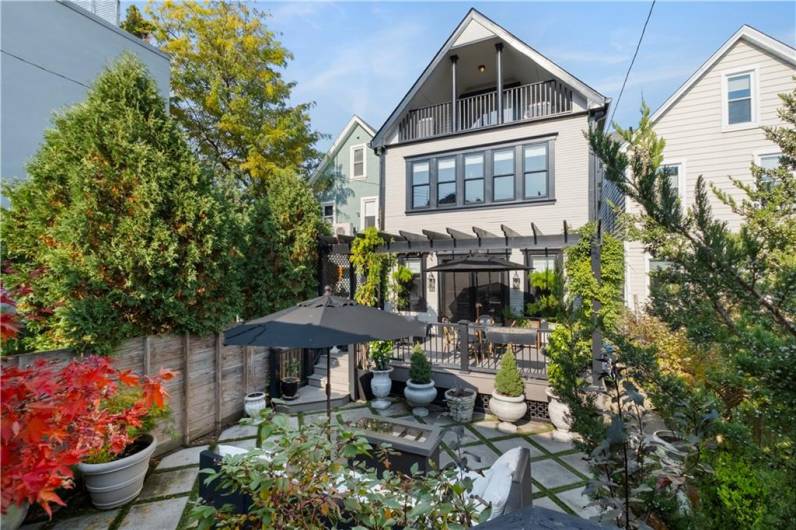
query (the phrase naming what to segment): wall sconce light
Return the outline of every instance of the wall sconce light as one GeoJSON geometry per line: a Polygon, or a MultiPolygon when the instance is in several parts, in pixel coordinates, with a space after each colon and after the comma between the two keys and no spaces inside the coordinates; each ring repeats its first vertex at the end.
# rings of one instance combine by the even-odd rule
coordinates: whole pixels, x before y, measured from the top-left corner
{"type": "Polygon", "coordinates": [[[520,278],[519,274],[515,271],[512,279],[512,283],[513,289],[518,290],[520,289],[520,278]]]}
{"type": "Polygon", "coordinates": [[[428,282],[428,291],[431,293],[435,292],[436,283],[435,280],[435,276],[433,275],[429,275],[428,282]]]}
{"type": "Polygon", "coordinates": [[[484,73],[486,69],[486,66],[484,64],[480,64],[478,67],[479,72],[484,73]]]}

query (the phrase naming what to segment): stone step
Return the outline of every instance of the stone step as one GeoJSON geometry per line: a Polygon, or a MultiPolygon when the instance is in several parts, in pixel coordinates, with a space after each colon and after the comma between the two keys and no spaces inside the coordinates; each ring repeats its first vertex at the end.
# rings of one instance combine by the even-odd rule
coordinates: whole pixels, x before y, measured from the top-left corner
{"type": "MultiPolygon", "coordinates": [[[[347,358],[338,358],[332,357],[330,360],[330,365],[332,369],[337,368],[343,368],[347,370],[349,365],[347,358]]],[[[327,364],[325,355],[319,358],[315,365],[317,367],[321,367],[325,368],[327,364]]]]}
{"type": "MultiPolygon", "coordinates": [[[[299,389],[299,395],[297,400],[284,400],[277,398],[272,399],[272,403],[278,412],[290,413],[303,412],[315,412],[324,411],[326,406],[325,390],[311,386],[304,386],[299,389]]],[[[336,391],[333,389],[331,395],[331,405],[333,410],[344,405],[350,401],[350,397],[347,390],[343,392],[336,391]]]]}
{"type": "MultiPolygon", "coordinates": [[[[325,387],[327,380],[326,376],[321,376],[314,374],[308,377],[308,385],[318,388],[325,389],[325,387]]],[[[331,385],[332,389],[336,391],[344,392],[348,392],[348,380],[337,380],[334,378],[332,378],[331,385]]]]}

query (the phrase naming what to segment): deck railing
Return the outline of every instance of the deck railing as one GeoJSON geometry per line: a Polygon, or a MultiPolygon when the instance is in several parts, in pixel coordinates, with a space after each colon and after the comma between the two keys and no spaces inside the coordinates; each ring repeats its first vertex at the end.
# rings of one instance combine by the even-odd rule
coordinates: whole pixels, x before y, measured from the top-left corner
{"type": "MultiPolygon", "coordinates": [[[[497,90],[463,98],[456,100],[457,119],[458,127],[454,127],[451,102],[447,102],[415,109],[409,110],[399,124],[399,141],[407,141],[433,137],[460,131],[473,130],[498,124],[497,90]]],[[[532,120],[571,112],[573,93],[567,86],[555,79],[508,88],[502,91],[503,105],[503,123],[508,123],[532,120]]]]}
{"type": "Polygon", "coordinates": [[[433,367],[447,369],[488,373],[497,373],[502,355],[510,349],[514,352],[518,367],[524,379],[547,379],[547,357],[545,353],[551,330],[547,328],[532,330],[536,332],[536,341],[532,344],[500,344],[489,340],[487,329],[474,324],[460,323],[438,323],[428,324],[425,337],[418,337],[397,342],[393,355],[393,360],[406,363],[410,361],[412,347],[416,344],[421,345],[433,367]]]}

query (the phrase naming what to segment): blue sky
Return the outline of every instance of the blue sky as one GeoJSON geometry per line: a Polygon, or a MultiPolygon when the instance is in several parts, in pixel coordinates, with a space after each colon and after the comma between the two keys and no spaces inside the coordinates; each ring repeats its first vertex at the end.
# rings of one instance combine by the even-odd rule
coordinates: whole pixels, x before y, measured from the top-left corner
{"type": "MultiPolygon", "coordinates": [[[[378,129],[470,7],[476,8],[552,60],[615,101],[650,5],[646,2],[540,2],[432,3],[410,2],[373,3],[361,2],[254,2],[256,8],[270,12],[269,27],[281,34],[281,41],[295,55],[284,76],[297,83],[293,96],[294,102],[315,101],[311,120],[316,131],[336,135],[354,112],[378,129]]],[[[717,48],[745,22],[793,46],[796,39],[796,2],[705,2],[657,2],[642,47],[614,119],[624,125],[636,123],[642,95],[654,110],[692,74],[717,48]]],[[[318,147],[327,148],[333,138],[325,138],[318,147]]]]}

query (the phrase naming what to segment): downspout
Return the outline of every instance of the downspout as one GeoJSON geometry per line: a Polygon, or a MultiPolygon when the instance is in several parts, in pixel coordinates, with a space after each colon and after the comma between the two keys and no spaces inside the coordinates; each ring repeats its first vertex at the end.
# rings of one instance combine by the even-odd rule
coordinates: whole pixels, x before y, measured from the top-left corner
{"type": "Polygon", "coordinates": [[[386,147],[378,147],[377,152],[379,159],[379,212],[378,227],[381,231],[385,231],[385,206],[386,202],[385,191],[385,176],[386,168],[385,170],[386,147]]]}

